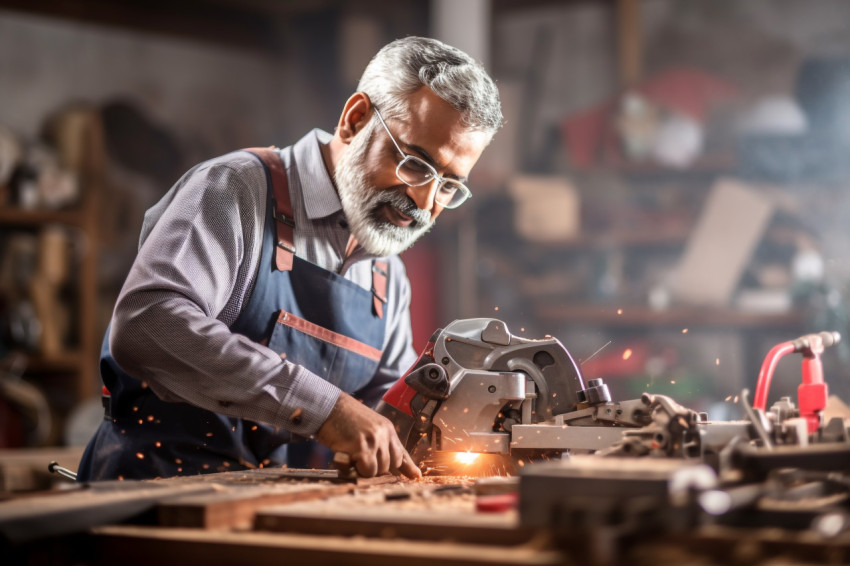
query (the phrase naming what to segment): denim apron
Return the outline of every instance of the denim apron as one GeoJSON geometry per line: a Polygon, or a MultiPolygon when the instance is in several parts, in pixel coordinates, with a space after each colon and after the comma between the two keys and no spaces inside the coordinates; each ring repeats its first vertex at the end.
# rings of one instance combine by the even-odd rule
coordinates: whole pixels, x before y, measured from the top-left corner
{"type": "MultiPolygon", "coordinates": [[[[268,209],[259,269],[251,297],[229,329],[267,346],[288,361],[307,369],[354,396],[369,384],[380,362],[385,330],[383,311],[386,301],[387,262],[374,261],[372,289],[368,291],[357,284],[294,255],[292,214],[285,168],[276,151],[264,148],[249,149],[265,166],[268,186],[268,209]]],[[[286,445],[292,435],[278,428],[216,413],[182,402],[163,402],[139,380],[127,374],[117,366],[108,349],[108,329],[102,345],[100,367],[102,380],[109,394],[106,416],[86,448],[78,470],[78,481],[121,478],[136,479],[190,475],[286,464],[286,445]]]]}

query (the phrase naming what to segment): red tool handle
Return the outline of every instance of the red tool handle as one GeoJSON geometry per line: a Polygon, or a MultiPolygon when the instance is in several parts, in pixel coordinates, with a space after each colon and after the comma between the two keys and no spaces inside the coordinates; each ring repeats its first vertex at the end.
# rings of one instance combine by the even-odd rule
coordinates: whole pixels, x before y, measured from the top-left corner
{"type": "Polygon", "coordinates": [[[801,417],[807,419],[807,427],[810,434],[818,430],[821,420],[821,412],[825,409],[828,396],[828,388],[823,378],[823,371],[820,356],[824,349],[839,342],[841,336],[836,332],[822,332],[817,334],[809,334],[788,342],[780,343],[772,348],[763,362],[759,375],[753,403],[753,408],[765,411],[768,393],[774,372],[779,359],[790,353],[801,352],[803,356],[801,371],[803,381],[798,387],[798,404],[801,417]]]}

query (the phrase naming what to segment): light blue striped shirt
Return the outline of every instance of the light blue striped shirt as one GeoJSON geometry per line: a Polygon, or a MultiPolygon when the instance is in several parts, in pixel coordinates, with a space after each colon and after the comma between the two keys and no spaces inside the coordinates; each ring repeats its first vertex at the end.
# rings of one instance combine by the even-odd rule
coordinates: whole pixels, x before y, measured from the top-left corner
{"type": "MultiPolygon", "coordinates": [[[[163,198],[146,213],[137,257],[119,296],[112,319],[110,346],[113,357],[124,371],[146,382],[157,395],[166,400],[184,401],[209,410],[277,426],[303,436],[315,434],[326,419],[339,395],[337,388],[306,369],[286,361],[271,350],[229,330],[250,295],[258,269],[266,211],[266,176],[258,160],[245,152],[236,152],[199,164],[184,175],[163,198]],[[289,418],[297,408],[302,410],[300,425],[294,426],[289,418]]],[[[337,273],[367,289],[371,288],[371,258],[360,247],[346,260],[345,250],[350,234],[340,202],[323,161],[319,144],[329,142],[331,134],[315,129],[294,145],[280,150],[287,171],[295,222],[295,246],[297,256],[337,273]]],[[[411,343],[410,286],[402,261],[396,256],[387,259],[390,263],[383,358],[364,401],[373,405],[416,359],[411,343]]]]}

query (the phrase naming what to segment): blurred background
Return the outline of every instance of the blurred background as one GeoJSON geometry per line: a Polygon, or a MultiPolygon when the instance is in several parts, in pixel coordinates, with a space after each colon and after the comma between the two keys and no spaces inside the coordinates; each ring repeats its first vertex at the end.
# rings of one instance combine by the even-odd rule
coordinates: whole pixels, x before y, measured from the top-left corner
{"type": "MultiPolygon", "coordinates": [[[[519,337],[557,336],[583,367],[585,378],[605,377],[615,399],[637,398],[644,391],[663,393],[714,418],[737,418],[740,392],[755,385],[761,361],[773,345],[808,332],[834,329],[847,335],[850,232],[850,3],[841,0],[296,0],[0,0],[0,448],[84,444],[102,415],[97,364],[100,342],[121,285],[134,259],[143,213],[194,163],[243,147],[292,144],[314,126],[331,132],[368,59],[386,42],[408,35],[431,35],[463,49],[484,63],[499,84],[506,123],[472,174],[472,201],[442,216],[434,231],[403,256],[412,279],[416,349],[421,350],[432,331],[459,317],[500,317],[519,337]]],[[[845,399],[850,391],[847,341],[823,354],[830,391],[845,399]]],[[[794,394],[800,379],[799,358],[780,362],[771,399],[794,394]]]]}

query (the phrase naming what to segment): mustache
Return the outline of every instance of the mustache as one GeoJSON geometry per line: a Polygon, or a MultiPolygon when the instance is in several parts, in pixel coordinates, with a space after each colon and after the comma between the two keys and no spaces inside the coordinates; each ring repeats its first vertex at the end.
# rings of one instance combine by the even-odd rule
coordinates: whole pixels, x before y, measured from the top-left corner
{"type": "Polygon", "coordinates": [[[400,190],[398,191],[386,191],[382,192],[377,200],[378,204],[388,204],[413,219],[413,226],[425,226],[431,224],[431,215],[430,211],[419,209],[414,200],[400,190]]]}

